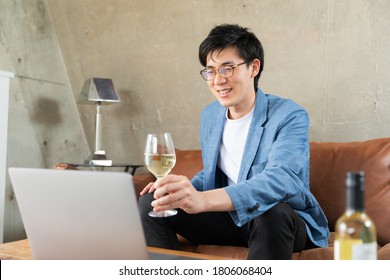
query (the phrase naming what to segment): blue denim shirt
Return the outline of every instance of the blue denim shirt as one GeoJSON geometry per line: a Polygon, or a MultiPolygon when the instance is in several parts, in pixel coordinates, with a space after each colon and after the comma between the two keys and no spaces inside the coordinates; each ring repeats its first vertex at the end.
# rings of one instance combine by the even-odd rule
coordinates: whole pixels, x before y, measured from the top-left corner
{"type": "Polygon", "coordinates": [[[197,190],[204,191],[224,186],[236,210],[230,212],[231,217],[239,227],[271,208],[279,202],[284,202],[294,209],[305,223],[308,235],[314,244],[321,247],[326,247],[328,243],[329,232],[327,220],[319,204],[309,189],[309,174],[310,152],[308,137],[309,118],[305,110],[300,106],[290,100],[267,94],[258,89],[256,95],[256,103],[253,118],[250,126],[239,172],[237,185],[226,186],[226,177],[217,167],[218,156],[225,120],[226,108],[222,106],[216,101],[208,105],[202,113],[201,120],[201,142],[203,169],[192,179],[192,183],[197,190]]]}

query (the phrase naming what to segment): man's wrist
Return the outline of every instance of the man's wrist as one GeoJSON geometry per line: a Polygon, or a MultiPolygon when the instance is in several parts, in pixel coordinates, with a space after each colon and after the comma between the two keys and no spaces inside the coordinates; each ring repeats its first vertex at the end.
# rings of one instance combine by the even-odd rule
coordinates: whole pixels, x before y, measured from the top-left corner
{"type": "Polygon", "coordinates": [[[234,207],[232,202],[229,196],[226,191],[222,188],[203,192],[201,193],[203,197],[202,201],[204,201],[203,210],[205,210],[201,212],[208,212],[229,211],[234,210],[234,207]]]}

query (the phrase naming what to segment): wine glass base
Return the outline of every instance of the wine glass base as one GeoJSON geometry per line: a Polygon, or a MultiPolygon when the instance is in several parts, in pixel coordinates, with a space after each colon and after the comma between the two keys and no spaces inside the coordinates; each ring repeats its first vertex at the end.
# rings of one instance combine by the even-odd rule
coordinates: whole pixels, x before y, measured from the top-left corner
{"type": "Polygon", "coordinates": [[[148,213],[150,217],[168,217],[173,216],[177,214],[177,210],[165,210],[167,211],[157,212],[152,211],[148,213]]]}

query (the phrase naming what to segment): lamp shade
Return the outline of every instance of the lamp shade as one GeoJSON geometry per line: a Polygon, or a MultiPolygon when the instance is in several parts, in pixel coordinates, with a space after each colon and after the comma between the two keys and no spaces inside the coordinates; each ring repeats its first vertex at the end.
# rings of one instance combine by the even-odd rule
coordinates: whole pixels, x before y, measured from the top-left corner
{"type": "Polygon", "coordinates": [[[111,79],[101,78],[91,78],[86,80],[82,89],[81,94],[79,100],[81,102],[87,101],[104,102],[120,102],[120,100],[116,93],[114,89],[113,83],[111,79]]]}

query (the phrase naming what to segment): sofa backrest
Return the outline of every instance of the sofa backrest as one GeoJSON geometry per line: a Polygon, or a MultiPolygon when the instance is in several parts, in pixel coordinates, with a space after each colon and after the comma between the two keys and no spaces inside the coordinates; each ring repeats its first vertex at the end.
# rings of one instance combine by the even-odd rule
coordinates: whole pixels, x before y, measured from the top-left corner
{"type": "Polygon", "coordinates": [[[310,187],[311,191],[320,204],[328,219],[330,231],[334,231],[334,227],[337,220],[345,210],[345,176],[348,171],[357,171],[361,170],[365,172],[365,206],[367,213],[373,220],[376,226],[377,232],[378,242],[381,246],[390,242],[390,137],[357,142],[310,142],[311,153],[310,164],[310,187]]]}
{"type": "Polygon", "coordinates": [[[175,149],[176,157],[176,164],[173,169],[172,168],[171,174],[183,175],[189,178],[190,179],[203,168],[202,161],[202,157],[201,150],[183,150],[175,149]]]}

